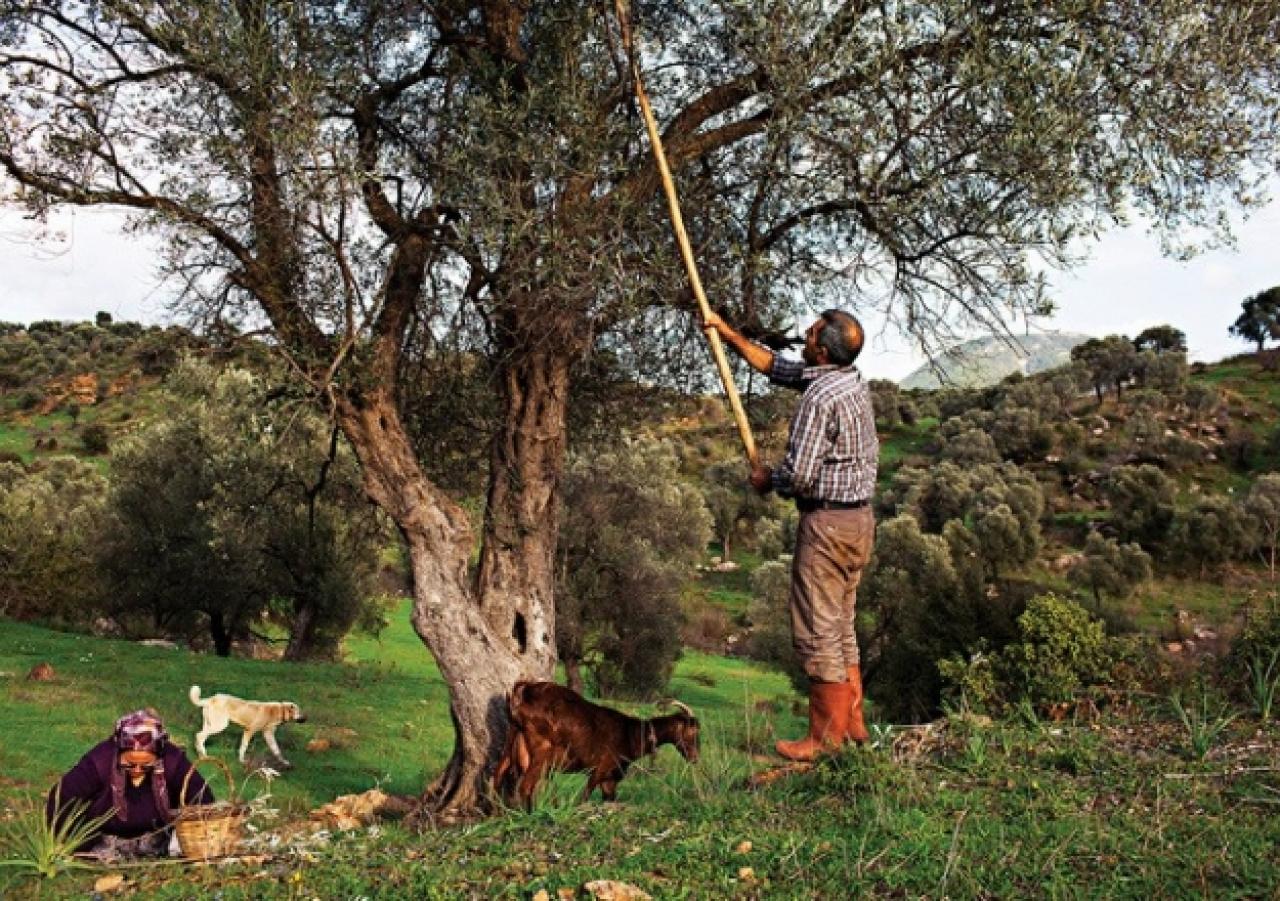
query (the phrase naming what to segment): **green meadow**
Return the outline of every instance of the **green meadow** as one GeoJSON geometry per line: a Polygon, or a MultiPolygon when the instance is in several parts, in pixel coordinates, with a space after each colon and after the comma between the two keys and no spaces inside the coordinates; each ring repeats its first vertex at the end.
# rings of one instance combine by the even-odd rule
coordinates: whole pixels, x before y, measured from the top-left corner
{"type": "MultiPolygon", "coordinates": [[[[876,746],[842,752],[813,770],[750,789],[748,778],[771,765],[770,742],[801,728],[786,679],[738,660],[688,653],[679,664],[671,693],[695,707],[705,723],[703,758],[690,766],[669,747],[632,770],[615,804],[579,803],[580,777],[560,776],[528,811],[508,811],[476,823],[409,830],[398,822],[287,844],[247,862],[214,867],[167,862],[73,872],[42,881],[0,869],[4,897],[85,897],[103,875],[122,874],[124,891],[155,898],[386,898],[589,897],[585,885],[600,879],[627,882],[658,898],[1015,897],[1274,897],[1279,888],[1280,731],[1242,711],[1225,723],[1203,758],[1192,752],[1197,721],[1179,721],[1165,698],[1131,697],[1081,721],[1046,722],[1030,714],[1003,723],[957,714],[923,729],[875,727],[876,746]]],[[[245,775],[269,760],[256,742],[247,768],[236,763],[237,727],[210,740],[210,751],[226,762],[249,799],[269,790],[275,816],[254,825],[267,834],[338,795],[379,787],[394,794],[414,795],[446,761],[452,741],[444,686],[402,611],[380,639],[351,640],[346,663],[305,665],[214,657],[3,622],[0,631],[0,801],[7,817],[21,816],[84,749],[106,736],[116,715],[135,706],[156,706],[179,741],[189,744],[200,718],[186,697],[189,685],[262,699],[294,699],[310,719],[281,729],[282,747],[296,766],[269,784],[245,775]],[[27,682],[25,672],[43,660],[56,666],[52,682],[27,682]],[[311,754],[304,746],[317,736],[331,739],[331,749],[311,754]]]]}

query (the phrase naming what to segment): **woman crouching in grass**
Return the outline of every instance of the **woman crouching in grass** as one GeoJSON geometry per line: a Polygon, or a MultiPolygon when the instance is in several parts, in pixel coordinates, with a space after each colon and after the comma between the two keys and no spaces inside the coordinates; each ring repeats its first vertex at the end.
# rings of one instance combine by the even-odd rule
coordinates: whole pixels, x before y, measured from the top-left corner
{"type": "Polygon", "coordinates": [[[213,803],[212,792],[181,749],[172,744],[158,715],[149,709],[131,712],[118,719],[111,737],[94,746],[53,786],[46,804],[46,817],[51,825],[61,825],[66,818],[76,816],[83,822],[101,822],[101,826],[89,833],[79,850],[107,860],[146,856],[163,856],[169,853],[173,820],[182,805],[213,803]],[[178,796],[190,771],[185,800],[178,796]]]}

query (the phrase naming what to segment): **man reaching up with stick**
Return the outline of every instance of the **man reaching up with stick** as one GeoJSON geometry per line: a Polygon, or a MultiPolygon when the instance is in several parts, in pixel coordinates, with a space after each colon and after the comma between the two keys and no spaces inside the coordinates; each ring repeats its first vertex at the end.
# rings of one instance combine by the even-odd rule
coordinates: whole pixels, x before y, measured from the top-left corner
{"type": "Polygon", "coordinates": [[[869,387],[854,365],[864,343],[864,332],[856,317],[839,310],[826,310],[806,331],[802,362],[782,359],[764,346],[752,342],[713,312],[704,318],[704,328],[716,331],[752,368],[768,376],[773,383],[804,391],[790,425],[787,451],[782,463],[773,468],[753,462],[750,483],[762,495],[772,490],[795,500],[800,516],[788,598],[794,646],[810,682],[808,735],[796,741],[778,741],[776,750],[787,759],[807,761],[848,741],[863,742],[869,738],[863,722],[860,661],[854,626],[856,589],[873,547],[875,523],[870,503],[876,480],[879,448],[869,387]]]}

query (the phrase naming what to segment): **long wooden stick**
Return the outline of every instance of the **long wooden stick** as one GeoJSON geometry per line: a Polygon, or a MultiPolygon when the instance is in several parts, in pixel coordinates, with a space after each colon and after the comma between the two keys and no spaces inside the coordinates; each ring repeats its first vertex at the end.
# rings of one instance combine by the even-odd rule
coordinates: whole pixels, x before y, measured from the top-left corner
{"type": "MultiPolygon", "coordinates": [[[[644,88],[638,59],[634,47],[626,0],[615,0],[622,38],[632,74],[635,94],[644,118],[652,150],[667,199],[670,218],[690,284],[704,321],[710,317],[710,311],[684,223],[677,193],[653,112],[644,88]]],[[[753,466],[759,465],[758,451],[727,360],[719,334],[713,327],[705,330],[717,368],[728,398],[749,463],[753,466]]]]}

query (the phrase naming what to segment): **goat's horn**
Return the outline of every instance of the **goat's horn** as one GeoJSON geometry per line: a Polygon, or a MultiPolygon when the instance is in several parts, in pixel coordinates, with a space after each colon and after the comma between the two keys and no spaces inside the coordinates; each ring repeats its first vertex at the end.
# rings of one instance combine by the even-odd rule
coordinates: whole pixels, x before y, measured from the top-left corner
{"type": "Polygon", "coordinates": [[[696,719],[696,715],[690,707],[681,701],[674,699],[667,700],[667,706],[673,707],[691,717],[696,719]]]}

